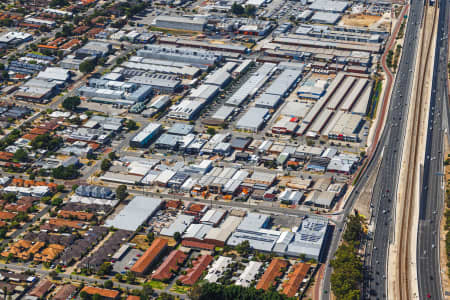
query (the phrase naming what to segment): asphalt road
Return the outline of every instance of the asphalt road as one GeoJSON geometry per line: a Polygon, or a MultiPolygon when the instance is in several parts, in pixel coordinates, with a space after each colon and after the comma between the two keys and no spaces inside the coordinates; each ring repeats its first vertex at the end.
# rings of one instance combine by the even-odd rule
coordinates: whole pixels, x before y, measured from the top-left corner
{"type": "Polygon", "coordinates": [[[443,139],[449,136],[444,131],[443,125],[446,129],[448,124],[444,118],[444,103],[448,102],[447,68],[448,54],[448,39],[449,6],[447,1],[440,1],[440,11],[436,47],[428,128],[425,162],[423,172],[422,190],[420,200],[417,254],[417,270],[420,299],[443,299],[440,276],[439,241],[439,222],[441,215],[445,192],[443,170],[443,139]]]}
{"type": "MultiPolygon", "coordinates": [[[[354,203],[363,189],[371,174],[377,171],[377,165],[381,162],[371,200],[372,214],[370,218],[370,235],[374,239],[368,241],[364,263],[363,299],[370,298],[378,299],[386,298],[386,285],[387,253],[390,236],[392,219],[391,215],[393,199],[397,183],[406,124],[405,120],[407,116],[409,94],[403,93],[412,89],[412,71],[415,61],[410,59],[416,57],[416,44],[423,12],[423,1],[414,0],[410,6],[408,22],[405,34],[405,44],[400,62],[397,71],[403,76],[397,76],[395,80],[387,114],[386,124],[380,136],[372,157],[362,175],[357,182],[345,206],[343,215],[346,216],[350,213],[354,203]],[[376,258],[372,262],[372,253],[376,258]]],[[[327,267],[324,272],[321,299],[326,300],[330,299],[330,282],[332,270],[329,264],[338,246],[345,224],[344,222],[338,222],[334,231],[327,261],[327,267]]]]}
{"type": "Polygon", "coordinates": [[[386,126],[379,143],[377,151],[384,152],[373,192],[371,205],[372,209],[371,219],[372,239],[368,241],[364,263],[365,267],[363,289],[363,299],[387,299],[387,286],[386,281],[388,269],[388,251],[392,238],[395,221],[395,205],[396,197],[402,150],[404,143],[409,100],[413,82],[413,73],[416,55],[418,37],[422,19],[424,4],[423,0],[413,0],[411,3],[402,56],[399,65],[386,121],[386,126]]]}
{"type": "MultiPolygon", "coordinates": [[[[101,279],[90,277],[81,276],[62,273],[58,273],[58,277],[64,279],[81,281],[87,284],[94,285],[92,284],[103,285],[108,279],[101,279]]],[[[51,270],[45,270],[38,268],[36,268],[14,264],[6,264],[0,263],[0,268],[3,268],[12,270],[25,271],[29,270],[41,275],[46,276],[50,274],[51,270]]],[[[131,291],[131,290],[142,289],[142,286],[118,282],[115,281],[114,284],[115,287],[119,287],[131,291]]],[[[159,290],[155,289],[154,291],[157,295],[163,292],[179,297],[181,299],[187,299],[186,295],[175,293],[168,291],[159,290]]]]}

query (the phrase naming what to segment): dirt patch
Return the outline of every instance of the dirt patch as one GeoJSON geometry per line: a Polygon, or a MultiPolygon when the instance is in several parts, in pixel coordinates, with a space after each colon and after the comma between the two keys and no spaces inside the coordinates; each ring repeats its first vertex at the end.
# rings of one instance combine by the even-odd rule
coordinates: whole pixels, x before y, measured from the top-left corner
{"type": "Polygon", "coordinates": [[[147,237],[144,235],[137,235],[132,239],[131,243],[136,244],[136,248],[137,248],[144,251],[148,249],[149,247],[149,245],[147,237]]]}
{"type": "MultiPolygon", "coordinates": [[[[440,258],[440,265],[442,269],[441,276],[441,280],[442,288],[445,293],[450,290],[450,282],[448,265],[448,261],[446,245],[446,237],[447,233],[446,226],[446,218],[445,213],[447,210],[447,204],[446,199],[444,199],[444,204],[443,215],[441,219],[440,228],[440,252],[439,250],[440,258]]],[[[449,183],[450,177],[450,166],[446,165],[444,169],[446,182],[446,189],[448,189],[450,185],[449,183]]],[[[446,150],[444,160],[448,158],[450,154],[449,150],[449,146],[447,142],[445,142],[445,148],[446,150]]],[[[445,299],[448,299],[450,297],[445,296],[445,299]]],[[[445,194],[444,198],[448,196],[445,194]]]]}
{"type": "Polygon", "coordinates": [[[355,14],[353,15],[345,15],[342,20],[343,24],[349,26],[368,27],[379,21],[381,18],[381,16],[370,15],[360,14],[355,14]]]}

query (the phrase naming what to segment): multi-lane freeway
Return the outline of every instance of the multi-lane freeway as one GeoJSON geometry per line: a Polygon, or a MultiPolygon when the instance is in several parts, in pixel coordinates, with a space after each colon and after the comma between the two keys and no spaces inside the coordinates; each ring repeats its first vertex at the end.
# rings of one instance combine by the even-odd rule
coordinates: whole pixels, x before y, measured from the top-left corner
{"type": "Polygon", "coordinates": [[[428,127],[425,160],[423,171],[422,191],[420,201],[417,253],[417,270],[419,290],[419,299],[425,299],[429,298],[436,299],[443,299],[440,278],[439,241],[439,222],[441,214],[444,194],[443,177],[443,139],[448,137],[443,128],[448,126],[448,121],[444,118],[447,114],[443,111],[448,107],[443,104],[448,102],[447,68],[448,40],[449,6],[446,1],[441,1],[435,55],[434,68],[428,127]]]}
{"type": "Polygon", "coordinates": [[[373,192],[371,205],[372,209],[371,222],[371,228],[373,228],[372,240],[367,243],[366,255],[365,259],[364,298],[377,299],[387,298],[387,272],[388,250],[393,237],[395,218],[395,206],[400,166],[406,128],[406,122],[413,83],[413,71],[415,67],[415,59],[417,55],[417,43],[424,10],[424,2],[420,0],[412,0],[410,6],[409,18],[405,35],[402,57],[400,61],[394,85],[384,131],[380,139],[377,151],[379,156],[383,153],[379,171],[373,192]]]}
{"type": "MultiPolygon", "coordinates": [[[[398,75],[395,80],[387,114],[386,124],[373,154],[362,176],[356,184],[344,208],[344,216],[348,215],[368,180],[369,176],[376,171],[381,158],[381,163],[372,196],[372,214],[370,218],[373,238],[367,245],[367,258],[365,262],[366,274],[363,286],[364,298],[386,298],[386,282],[387,254],[391,230],[393,211],[394,196],[396,192],[404,134],[406,129],[406,118],[408,110],[409,93],[405,92],[412,90],[414,67],[416,54],[417,42],[424,6],[423,0],[412,0],[405,35],[405,43],[397,71],[398,75]]],[[[345,224],[341,222],[336,225],[329,251],[328,262],[332,257],[338,245],[345,224]]],[[[332,269],[328,267],[325,271],[323,278],[322,300],[328,300],[330,296],[330,279],[332,269]]]]}

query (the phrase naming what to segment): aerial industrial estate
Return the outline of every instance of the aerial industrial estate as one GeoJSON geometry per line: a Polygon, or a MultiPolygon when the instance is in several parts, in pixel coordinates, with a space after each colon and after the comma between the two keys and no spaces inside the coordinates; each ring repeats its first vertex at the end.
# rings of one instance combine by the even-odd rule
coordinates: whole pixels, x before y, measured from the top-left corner
{"type": "Polygon", "coordinates": [[[406,299],[448,298],[449,216],[445,199],[450,170],[448,143],[448,8],[445,1],[243,0],[234,1],[148,0],[3,0],[0,5],[0,295],[6,299],[406,299]]]}

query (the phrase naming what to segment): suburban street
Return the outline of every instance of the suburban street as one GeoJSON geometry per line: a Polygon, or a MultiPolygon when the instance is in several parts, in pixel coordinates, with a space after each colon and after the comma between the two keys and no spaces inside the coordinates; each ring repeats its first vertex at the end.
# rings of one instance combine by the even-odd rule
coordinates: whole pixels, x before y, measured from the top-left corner
{"type": "MultiPolygon", "coordinates": [[[[59,277],[65,280],[75,280],[91,284],[103,285],[107,280],[95,278],[76,275],[62,273],[58,273],[58,277],[59,277]]],[[[22,271],[32,271],[38,274],[48,276],[52,271],[15,264],[11,264],[5,263],[7,264],[0,263],[0,268],[22,271]]],[[[129,284],[120,282],[114,282],[115,286],[128,290],[142,289],[142,286],[138,285],[129,284]]],[[[187,299],[186,295],[174,293],[173,292],[160,290],[155,289],[154,292],[158,294],[164,292],[178,297],[181,299],[187,299]]]]}

